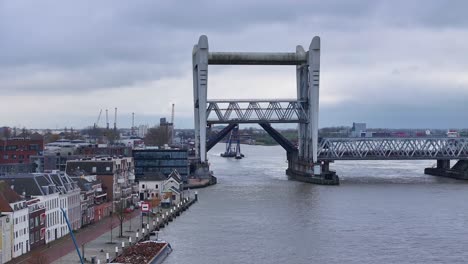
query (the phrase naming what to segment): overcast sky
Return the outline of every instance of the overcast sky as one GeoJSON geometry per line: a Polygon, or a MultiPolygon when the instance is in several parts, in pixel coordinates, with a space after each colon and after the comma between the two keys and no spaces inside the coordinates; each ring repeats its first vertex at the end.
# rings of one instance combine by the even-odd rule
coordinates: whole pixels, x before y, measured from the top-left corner
{"type": "MultiPolygon", "coordinates": [[[[207,34],[211,51],[279,51],[294,52],[297,44],[307,48],[315,35],[320,36],[322,41],[320,126],[349,125],[353,122],[367,122],[369,127],[418,128],[468,128],[468,1],[415,1],[290,1],[259,0],[215,1],[94,1],[0,0],[0,125],[36,128],[86,127],[94,124],[100,109],[110,109],[110,119],[113,124],[113,108],[119,107],[118,127],[130,127],[131,113],[135,112],[136,124],[157,124],[161,116],[170,116],[171,104],[176,103],[175,125],[180,128],[193,127],[193,113],[191,57],[192,48],[202,34],[207,34]]],[[[209,66],[208,98],[295,98],[295,68],[290,66],[209,66]]],[[[100,125],[105,125],[104,115],[100,125]]]]}

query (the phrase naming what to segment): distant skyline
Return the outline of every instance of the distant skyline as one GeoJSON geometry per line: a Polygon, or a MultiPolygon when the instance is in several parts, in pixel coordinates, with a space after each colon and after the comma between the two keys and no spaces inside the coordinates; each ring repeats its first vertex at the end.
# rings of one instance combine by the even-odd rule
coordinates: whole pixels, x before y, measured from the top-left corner
{"type": "MultiPolygon", "coordinates": [[[[298,44],[308,47],[313,36],[318,35],[322,40],[320,103],[320,126],[352,125],[352,122],[366,122],[368,127],[409,128],[468,128],[468,20],[468,1],[377,1],[265,1],[138,1],[62,1],[56,0],[32,1],[2,0],[0,4],[0,126],[39,128],[82,128],[93,125],[102,108],[101,126],[105,126],[105,108],[109,109],[109,118],[112,125],[114,107],[119,108],[118,127],[131,127],[131,113],[135,111],[135,124],[158,125],[160,116],[170,119],[172,102],[176,105],[175,123],[177,128],[193,128],[193,111],[191,57],[192,48],[202,34],[207,34],[211,51],[278,51],[293,52],[298,44]]],[[[295,68],[286,66],[209,66],[208,98],[295,98],[295,68]]]]}

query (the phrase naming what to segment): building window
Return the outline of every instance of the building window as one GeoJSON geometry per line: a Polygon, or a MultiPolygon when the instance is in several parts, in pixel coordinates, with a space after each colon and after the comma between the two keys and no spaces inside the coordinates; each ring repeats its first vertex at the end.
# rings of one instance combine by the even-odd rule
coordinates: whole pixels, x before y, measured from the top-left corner
{"type": "Polygon", "coordinates": [[[8,150],[13,151],[17,149],[17,146],[15,145],[8,145],[10,146],[6,146],[5,150],[8,150]]]}
{"type": "Polygon", "coordinates": [[[158,189],[158,184],[156,184],[155,187],[155,189],[158,189]]]}
{"type": "Polygon", "coordinates": [[[97,168],[96,167],[92,167],[92,173],[96,173],[97,172],[97,168]]]}
{"type": "Polygon", "coordinates": [[[145,189],[145,184],[142,184],[142,189],[145,189]]]}
{"type": "Polygon", "coordinates": [[[37,144],[30,144],[29,146],[29,150],[39,150],[39,145],[37,144]]]}
{"type": "Polygon", "coordinates": [[[9,157],[8,154],[5,154],[3,157],[3,159],[8,160],[9,157]]]}

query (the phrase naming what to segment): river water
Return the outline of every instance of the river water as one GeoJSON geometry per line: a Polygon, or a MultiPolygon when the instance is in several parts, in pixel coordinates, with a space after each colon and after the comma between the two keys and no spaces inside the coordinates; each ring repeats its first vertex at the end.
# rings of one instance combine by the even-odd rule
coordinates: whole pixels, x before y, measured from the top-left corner
{"type": "Polygon", "coordinates": [[[159,233],[160,237],[169,241],[175,250],[164,263],[201,263],[205,264],[232,263],[468,263],[468,182],[423,175],[423,168],[434,165],[434,161],[367,161],[359,162],[349,161],[337,162],[331,165],[341,177],[341,186],[321,186],[287,180],[285,170],[287,166],[285,151],[280,147],[242,146],[246,159],[238,160],[218,157],[224,146],[220,143],[208,153],[211,167],[218,179],[218,185],[199,190],[199,202],[159,233]]]}

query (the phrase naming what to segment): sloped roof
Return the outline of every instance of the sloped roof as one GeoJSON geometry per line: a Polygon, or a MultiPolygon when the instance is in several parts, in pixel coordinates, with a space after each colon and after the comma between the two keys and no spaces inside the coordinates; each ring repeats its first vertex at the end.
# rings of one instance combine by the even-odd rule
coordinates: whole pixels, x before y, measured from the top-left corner
{"type": "Polygon", "coordinates": [[[181,177],[177,170],[175,168],[168,177],[168,179],[172,178],[179,183],[183,182],[182,181],[181,177]]]}
{"type": "Polygon", "coordinates": [[[10,186],[13,185],[15,193],[26,193],[26,195],[43,195],[43,193],[40,187],[41,186],[47,186],[50,184],[44,179],[37,179],[31,174],[17,174],[13,175],[9,175],[2,177],[10,186]],[[44,184],[44,181],[48,183],[44,184]]]}
{"type": "Polygon", "coordinates": [[[70,179],[67,175],[63,173],[59,174],[39,173],[31,173],[27,174],[14,174],[2,176],[0,179],[7,181],[10,186],[13,185],[14,191],[18,194],[24,193],[29,196],[45,195],[42,186],[49,186],[53,188],[54,192],[60,192],[65,193],[72,190],[77,187],[75,182],[70,179]]]}
{"type": "Polygon", "coordinates": [[[163,174],[164,173],[158,172],[147,172],[142,175],[144,176],[139,177],[138,180],[141,181],[165,181],[168,177],[163,174]]]}
{"type": "Polygon", "coordinates": [[[180,190],[177,189],[173,186],[171,186],[170,190],[177,193],[178,194],[180,194],[180,190]]]}
{"type": "Polygon", "coordinates": [[[5,212],[11,212],[13,211],[11,207],[10,208],[10,203],[14,203],[22,200],[22,199],[16,192],[11,189],[7,181],[0,181],[0,211],[5,212]]]}

